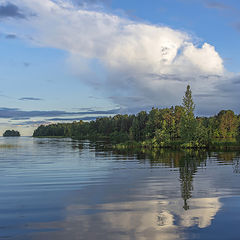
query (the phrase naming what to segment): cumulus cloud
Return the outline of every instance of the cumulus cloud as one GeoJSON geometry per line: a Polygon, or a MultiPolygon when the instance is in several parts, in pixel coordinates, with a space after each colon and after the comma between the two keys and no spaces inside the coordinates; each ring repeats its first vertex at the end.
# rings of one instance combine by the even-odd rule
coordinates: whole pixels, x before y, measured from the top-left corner
{"type": "MultiPolygon", "coordinates": [[[[195,38],[185,32],[176,30],[169,27],[153,25],[134,21],[99,10],[91,10],[74,5],[70,1],[52,0],[13,0],[16,4],[34,13],[35,17],[26,22],[24,26],[19,24],[18,28],[29,33],[34,32],[32,38],[35,44],[44,47],[51,47],[64,50],[70,54],[67,62],[71,65],[71,70],[93,87],[100,90],[104,95],[123,108],[158,106],[167,106],[181,103],[181,99],[187,84],[190,84],[197,97],[201,94],[218,95],[218,85],[227,82],[229,78],[223,64],[223,60],[213,46],[207,43],[198,43],[195,38]]],[[[199,111],[212,111],[216,106],[206,98],[196,98],[196,104],[200,103],[199,111]]]]}

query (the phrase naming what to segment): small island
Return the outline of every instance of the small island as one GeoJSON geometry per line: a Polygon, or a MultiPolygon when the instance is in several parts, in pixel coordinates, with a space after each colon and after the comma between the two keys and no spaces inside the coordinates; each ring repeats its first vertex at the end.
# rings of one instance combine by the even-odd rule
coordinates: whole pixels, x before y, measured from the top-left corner
{"type": "Polygon", "coordinates": [[[3,137],[19,137],[20,135],[21,134],[17,131],[13,130],[6,130],[3,135],[3,137]]]}

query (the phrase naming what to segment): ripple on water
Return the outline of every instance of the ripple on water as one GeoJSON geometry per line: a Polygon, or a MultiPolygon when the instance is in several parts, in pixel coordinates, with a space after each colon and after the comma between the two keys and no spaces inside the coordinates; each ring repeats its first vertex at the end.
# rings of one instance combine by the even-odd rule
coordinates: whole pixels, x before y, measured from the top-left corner
{"type": "Polygon", "coordinates": [[[237,239],[240,233],[237,224],[240,214],[239,203],[240,197],[239,176],[239,152],[218,152],[208,153],[204,152],[162,151],[158,153],[135,153],[121,154],[111,151],[102,149],[103,142],[95,144],[87,141],[79,141],[68,139],[39,139],[24,137],[18,138],[0,138],[0,146],[15,146],[13,147],[0,147],[0,239],[36,240],[41,239],[105,239],[149,239],[154,240],[160,239],[237,239]]]}

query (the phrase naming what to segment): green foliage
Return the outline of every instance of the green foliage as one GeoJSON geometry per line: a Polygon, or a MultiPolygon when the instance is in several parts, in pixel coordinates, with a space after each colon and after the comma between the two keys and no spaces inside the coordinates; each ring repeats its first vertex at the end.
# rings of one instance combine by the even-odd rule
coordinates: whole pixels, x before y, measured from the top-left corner
{"type": "Polygon", "coordinates": [[[180,133],[181,137],[185,142],[189,142],[193,141],[195,137],[197,124],[196,120],[194,116],[194,112],[195,106],[192,97],[192,95],[189,84],[185,93],[185,95],[183,98],[183,112],[180,124],[180,133]]]}
{"type": "Polygon", "coordinates": [[[187,85],[187,89],[186,90],[184,98],[183,96],[183,101],[184,113],[191,118],[194,118],[194,113],[195,105],[192,98],[192,93],[190,87],[190,85],[187,85]]]}
{"type": "Polygon", "coordinates": [[[197,125],[194,138],[195,142],[197,142],[199,146],[205,147],[206,146],[209,144],[210,138],[209,140],[208,130],[200,121],[197,125]]]}
{"type": "Polygon", "coordinates": [[[157,129],[155,132],[155,135],[153,139],[152,140],[153,147],[156,148],[159,146],[163,146],[161,147],[168,145],[170,142],[170,135],[168,127],[167,129],[167,124],[165,120],[164,119],[161,129],[157,129]]]}
{"type": "Polygon", "coordinates": [[[210,140],[208,136],[208,131],[206,127],[200,122],[196,123],[196,127],[193,135],[191,140],[187,142],[184,142],[181,146],[184,148],[205,148],[209,146],[209,142],[210,140]]]}
{"type": "Polygon", "coordinates": [[[142,111],[138,113],[136,117],[134,117],[131,128],[130,129],[130,136],[131,140],[139,141],[143,141],[145,139],[146,133],[146,125],[148,118],[148,114],[144,111],[142,111]]]}
{"type": "Polygon", "coordinates": [[[21,134],[17,131],[13,130],[7,130],[3,133],[3,137],[19,137],[20,135],[21,134]]]}
{"type": "Polygon", "coordinates": [[[220,137],[225,138],[229,138],[236,137],[237,135],[238,120],[236,115],[235,115],[233,111],[229,110],[223,110],[218,113],[217,117],[219,128],[219,133],[220,137]]]}

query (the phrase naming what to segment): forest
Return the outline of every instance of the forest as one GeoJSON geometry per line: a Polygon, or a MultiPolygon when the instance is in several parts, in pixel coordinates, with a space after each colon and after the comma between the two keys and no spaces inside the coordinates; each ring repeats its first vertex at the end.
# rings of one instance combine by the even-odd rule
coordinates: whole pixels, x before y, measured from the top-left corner
{"type": "Polygon", "coordinates": [[[33,137],[70,137],[76,139],[88,139],[92,140],[103,139],[111,141],[119,148],[123,148],[139,146],[149,148],[198,148],[231,147],[236,147],[240,146],[240,115],[236,115],[232,110],[222,110],[217,115],[209,117],[195,117],[194,113],[195,107],[192,97],[192,92],[188,84],[181,106],[159,109],[154,107],[148,112],[142,111],[137,114],[127,115],[123,115],[119,114],[112,117],[102,117],[90,122],[81,121],[70,123],[59,123],[39,126],[33,133],[33,137]]]}

